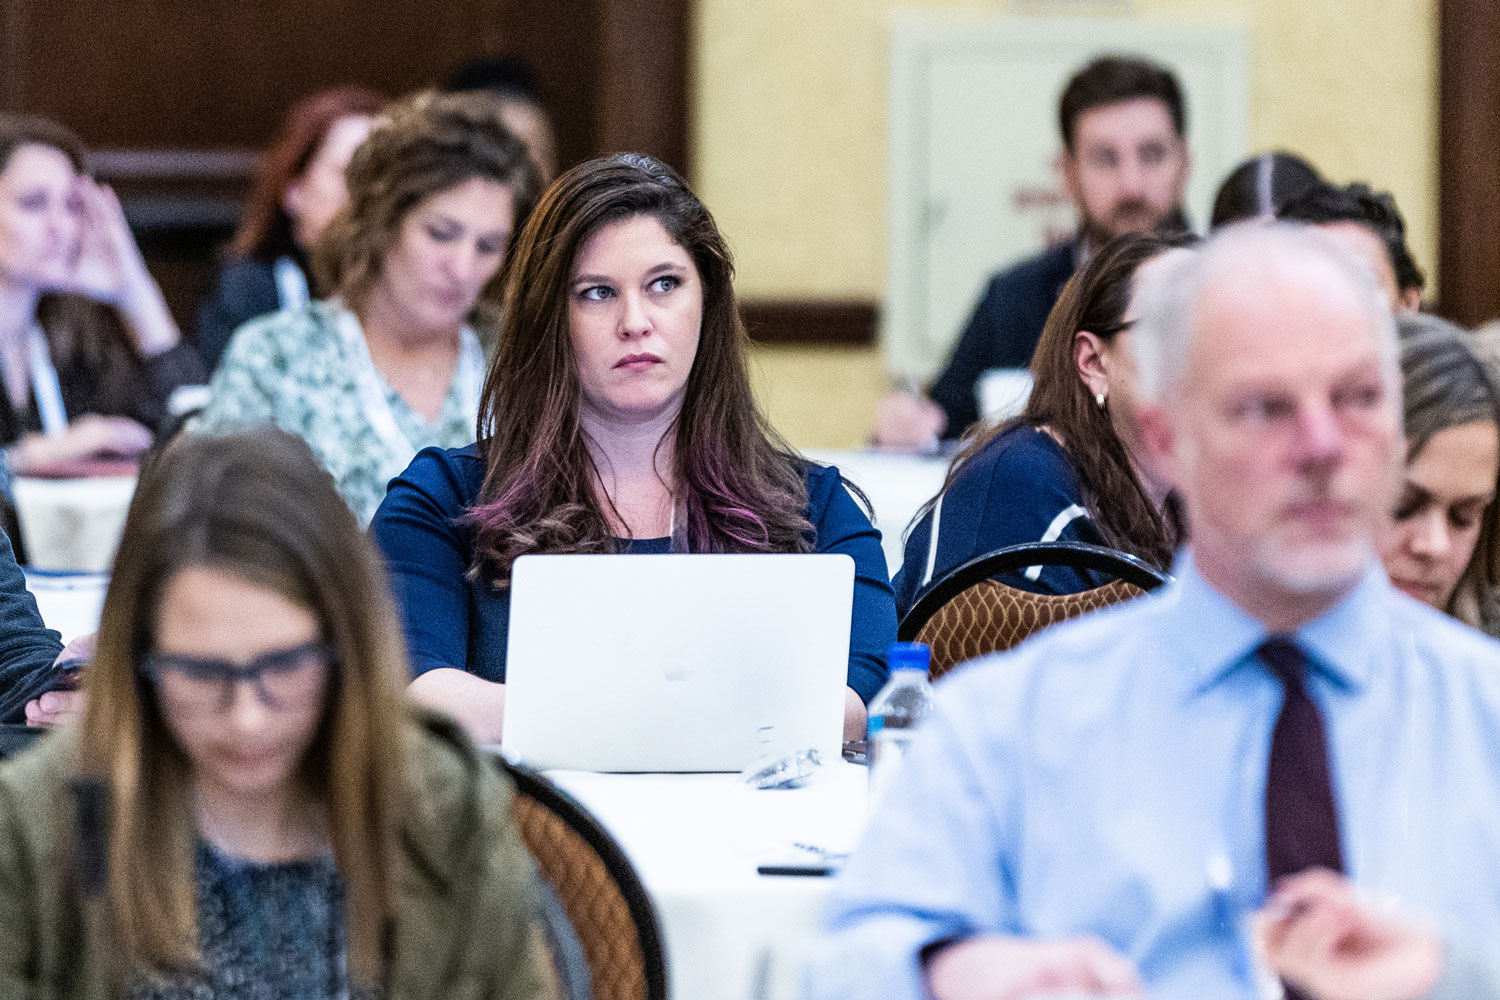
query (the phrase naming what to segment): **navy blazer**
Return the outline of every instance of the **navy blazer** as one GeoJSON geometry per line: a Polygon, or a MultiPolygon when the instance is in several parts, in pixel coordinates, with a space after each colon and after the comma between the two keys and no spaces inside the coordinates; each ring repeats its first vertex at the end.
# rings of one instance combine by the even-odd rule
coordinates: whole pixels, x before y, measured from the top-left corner
{"type": "Polygon", "coordinates": [[[994,275],[955,345],[945,368],[930,388],[928,396],[942,408],[948,418],[944,437],[956,438],[980,417],[976,386],[984,372],[996,368],[1028,368],[1048,316],[1063,287],[1075,271],[1078,243],[1075,239],[1046,250],[994,275]]]}

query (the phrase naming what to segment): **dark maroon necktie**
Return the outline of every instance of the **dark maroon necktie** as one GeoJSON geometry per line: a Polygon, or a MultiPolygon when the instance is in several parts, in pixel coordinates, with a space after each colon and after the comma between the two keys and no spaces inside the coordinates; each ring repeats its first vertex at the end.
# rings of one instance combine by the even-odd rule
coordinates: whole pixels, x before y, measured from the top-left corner
{"type": "MultiPolygon", "coordinates": [[[[1260,646],[1256,654],[1282,683],[1285,697],[1272,736],[1265,798],[1265,826],[1268,887],[1280,879],[1315,866],[1342,872],[1343,866],[1324,726],[1317,707],[1304,688],[1308,662],[1300,648],[1286,637],[1273,637],[1260,646]]],[[[1286,1000],[1302,1000],[1306,995],[1288,985],[1286,1000]]]]}

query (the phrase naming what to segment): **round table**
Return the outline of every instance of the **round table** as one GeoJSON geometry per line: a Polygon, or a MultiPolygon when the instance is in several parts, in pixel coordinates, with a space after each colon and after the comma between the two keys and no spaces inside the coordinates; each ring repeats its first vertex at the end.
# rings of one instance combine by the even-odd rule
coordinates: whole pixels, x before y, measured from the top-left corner
{"type": "Polygon", "coordinates": [[[827,877],[759,875],[756,868],[763,864],[812,859],[814,855],[795,845],[807,845],[837,852],[850,852],[864,829],[867,807],[867,769],[840,761],[820,768],[806,787],[782,790],[753,790],[734,774],[607,774],[552,770],[546,775],[590,810],[620,844],[636,868],[657,910],[665,941],[670,996],[678,1000],[751,1000],[787,996],[808,942],[815,936],[831,880],[827,877]]]}

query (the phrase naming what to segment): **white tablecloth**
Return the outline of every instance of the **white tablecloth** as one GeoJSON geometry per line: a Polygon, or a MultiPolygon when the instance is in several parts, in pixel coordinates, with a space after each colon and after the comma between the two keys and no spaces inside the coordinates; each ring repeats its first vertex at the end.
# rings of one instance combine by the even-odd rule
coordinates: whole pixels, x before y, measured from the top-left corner
{"type": "Polygon", "coordinates": [[[792,845],[805,843],[836,851],[852,850],[866,820],[867,770],[842,762],[821,768],[811,783],[801,789],[753,791],[735,775],[602,774],[567,771],[548,772],[548,776],[586,806],[621,844],[642,878],[664,928],[670,996],[677,1000],[756,1000],[789,995],[785,983],[794,977],[816,927],[831,880],[825,877],[760,876],[756,865],[810,857],[792,845]]]}
{"type": "Polygon", "coordinates": [[[910,455],[872,451],[814,451],[805,452],[806,457],[822,464],[837,466],[842,474],[866,493],[874,509],[875,525],[882,532],[882,542],[890,573],[894,577],[901,564],[903,556],[903,536],[914,515],[942,486],[949,460],[943,457],[910,455]]]}
{"type": "Polygon", "coordinates": [[[97,631],[109,578],[107,574],[98,573],[72,574],[39,573],[28,571],[26,575],[27,588],[35,597],[44,623],[61,634],[62,641],[66,643],[79,636],[97,631]]]}

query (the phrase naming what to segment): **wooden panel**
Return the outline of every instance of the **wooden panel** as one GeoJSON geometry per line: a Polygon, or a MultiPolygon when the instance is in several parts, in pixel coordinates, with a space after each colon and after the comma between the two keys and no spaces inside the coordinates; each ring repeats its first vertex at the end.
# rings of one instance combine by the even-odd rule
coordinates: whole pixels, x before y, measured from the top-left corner
{"type": "Polygon", "coordinates": [[[601,152],[630,151],[647,153],[665,161],[690,178],[688,119],[690,20],[687,0],[601,0],[599,51],[600,70],[597,145],[601,152]]]}
{"type": "Polygon", "coordinates": [[[501,52],[520,53],[536,67],[543,102],[554,120],[562,167],[614,149],[645,150],[685,170],[687,157],[688,0],[446,0],[442,3],[370,0],[0,0],[0,108],[42,113],[70,125],[95,150],[94,169],[120,192],[129,219],[181,322],[188,323],[218,264],[211,249],[231,232],[260,148],[270,139],[293,100],[322,87],[355,82],[394,96],[437,83],[462,61],[501,52]]]}
{"type": "Polygon", "coordinates": [[[742,314],[751,339],[762,344],[782,344],[811,343],[853,345],[867,345],[875,343],[879,318],[879,307],[875,302],[854,300],[751,300],[741,302],[742,314]]]}
{"type": "Polygon", "coordinates": [[[392,94],[431,83],[452,64],[503,45],[499,0],[466,0],[436,4],[332,0],[238,3],[231,0],[37,0],[20,6],[26,13],[12,22],[19,37],[5,47],[23,51],[26,66],[12,103],[69,122],[94,146],[191,148],[258,147],[270,136],[292,98],[321,87],[353,81],[392,94]]]}
{"type": "Polygon", "coordinates": [[[597,53],[597,12],[600,0],[500,0],[500,21],[505,27],[505,45],[495,48],[525,53],[537,70],[541,101],[552,116],[557,134],[560,170],[602,152],[595,139],[599,78],[597,53]]]}
{"type": "Polygon", "coordinates": [[[1439,312],[1460,323],[1472,325],[1500,316],[1500,193],[1500,5],[1491,0],[1442,0],[1440,11],[1439,220],[1439,312]]]}

